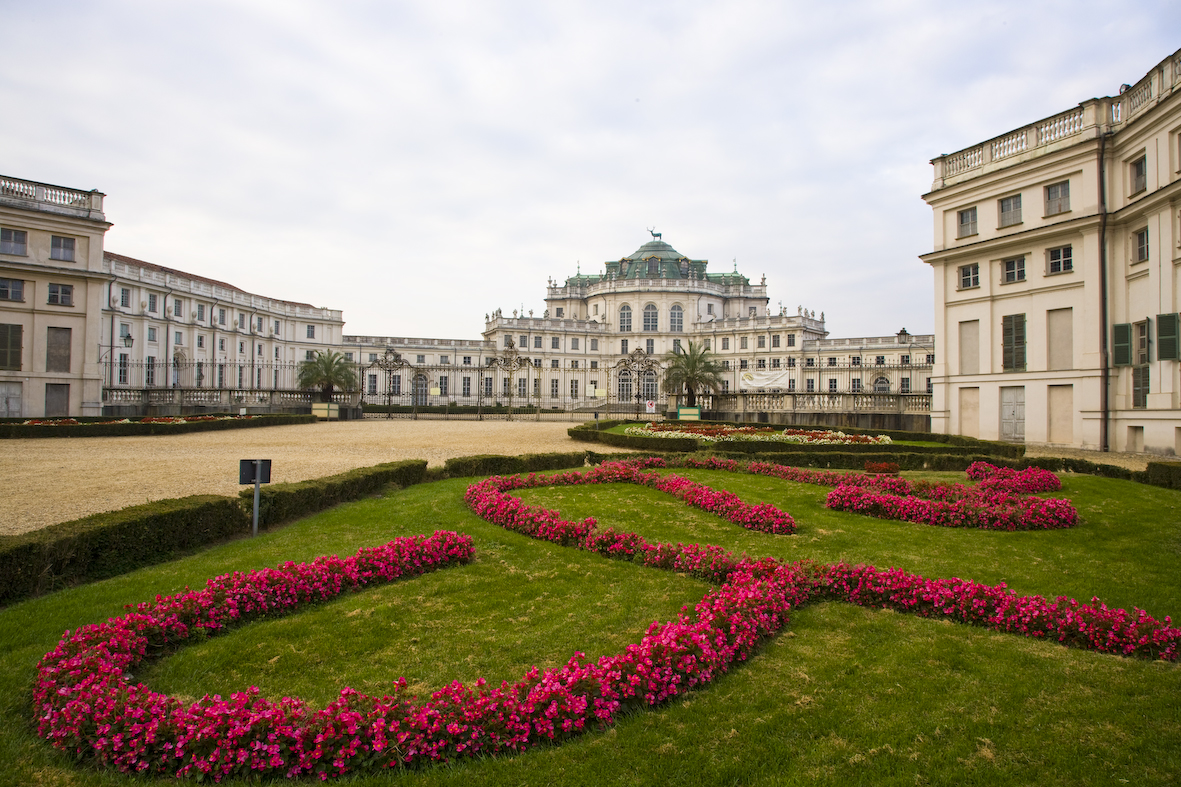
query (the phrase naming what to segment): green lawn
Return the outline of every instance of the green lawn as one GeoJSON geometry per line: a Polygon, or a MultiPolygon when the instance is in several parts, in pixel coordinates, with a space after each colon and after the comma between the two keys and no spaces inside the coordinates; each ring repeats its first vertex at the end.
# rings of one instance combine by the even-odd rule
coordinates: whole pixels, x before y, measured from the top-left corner
{"type": "MultiPolygon", "coordinates": [[[[1128,660],[937,621],[827,602],[797,611],[789,627],[753,658],[707,689],[566,744],[520,755],[347,780],[351,784],[882,784],[1172,784],[1181,778],[1181,666],[1128,660]]],[[[335,600],[295,616],[252,624],[164,659],[135,675],[156,689],[189,698],[259,686],[268,697],[296,694],[323,705],[346,684],[374,694],[402,675],[420,696],[454,679],[516,680],[530,665],[557,666],[578,650],[597,657],[637,640],[653,619],[667,620],[708,589],[697,581],[527,539],[499,529],[469,514],[461,501],[468,479],[427,484],[335,509],[255,540],[236,541],[190,558],[0,609],[0,784],[127,784],[139,780],[93,769],[49,748],[33,734],[28,697],[35,663],[67,629],[122,613],[122,605],[200,585],[207,576],[333,553],[344,554],[403,535],[443,528],[469,533],[477,546],[475,563],[335,600]]],[[[1064,476],[1064,493],[1074,500],[1083,521],[1073,530],[1031,533],[966,532],[864,518],[823,509],[824,488],[714,471],[677,471],[695,480],[786,508],[798,521],[798,534],[778,537],[746,531],[645,488],[624,485],[529,489],[521,497],[560,509],[568,519],[595,516],[603,526],[634,530],[652,541],[707,542],[756,555],[893,565],[929,576],[959,576],[1044,595],[1099,596],[1111,606],[1140,606],[1156,617],[1181,613],[1181,493],[1089,476],[1064,476]]],[[[963,474],[923,474],[958,479],[963,474]]]]}

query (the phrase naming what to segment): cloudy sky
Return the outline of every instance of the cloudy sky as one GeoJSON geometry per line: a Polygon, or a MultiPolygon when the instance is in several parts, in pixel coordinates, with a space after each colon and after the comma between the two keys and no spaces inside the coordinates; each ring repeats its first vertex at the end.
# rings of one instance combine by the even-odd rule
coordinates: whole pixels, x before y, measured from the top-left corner
{"type": "Polygon", "coordinates": [[[107,193],[108,250],[232,283],[250,292],[344,310],[347,333],[475,339],[493,308],[542,310],[547,278],[602,271],[603,262],[632,253],[655,227],[681,253],[767,281],[772,304],[824,311],[834,337],[932,331],[932,274],[916,257],[931,249],[931,215],[920,195],[930,188],[932,159],[1132,84],[1181,45],[1181,12],[1167,0],[954,3],[929,0],[726,2],[351,2],[137,2],[0,0],[5,55],[0,62],[0,174],[107,193]]]}

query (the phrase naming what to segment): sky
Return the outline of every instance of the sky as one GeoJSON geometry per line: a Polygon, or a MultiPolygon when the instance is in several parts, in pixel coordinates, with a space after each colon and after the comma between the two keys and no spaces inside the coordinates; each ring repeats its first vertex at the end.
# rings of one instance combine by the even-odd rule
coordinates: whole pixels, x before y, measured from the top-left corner
{"type": "Polygon", "coordinates": [[[548,279],[595,272],[650,240],[650,226],[683,255],[766,282],[773,309],[824,311],[833,338],[933,331],[933,274],[917,257],[932,249],[932,214],[921,197],[932,185],[931,157],[959,150],[1133,83],[1181,45],[1181,13],[1173,2],[995,0],[973,4],[917,0],[661,2],[394,2],[277,0],[222,2],[0,1],[5,56],[0,61],[0,174],[106,193],[107,250],[219,280],[256,294],[343,310],[346,334],[475,339],[496,308],[542,311],[548,279]]]}

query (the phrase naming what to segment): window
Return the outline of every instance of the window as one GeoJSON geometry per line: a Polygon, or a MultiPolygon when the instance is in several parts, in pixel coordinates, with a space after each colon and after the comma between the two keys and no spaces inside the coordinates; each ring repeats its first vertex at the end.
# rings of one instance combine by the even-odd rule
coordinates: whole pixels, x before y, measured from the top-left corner
{"type": "MultiPolygon", "coordinates": [[[[274,359],[279,361],[280,357],[280,349],[277,345],[274,349],[274,359]]],[[[201,344],[201,340],[204,337],[199,337],[199,346],[204,346],[201,344]]]]}
{"type": "Polygon", "coordinates": [[[528,378],[524,377],[517,378],[517,396],[522,397],[526,397],[528,392],[528,378]]]}
{"type": "Polygon", "coordinates": [[[627,355],[629,351],[629,343],[627,339],[623,339],[621,342],[621,354],[627,355]]]}
{"type": "Polygon", "coordinates": [[[599,347],[598,346],[598,339],[590,339],[590,345],[589,349],[592,351],[598,351],[599,347]]]}
{"type": "Polygon", "coordinates": [[[796,359],[793,357],[789,357],[787,360],[787,368],[795,368],[796,364],[796,359]]]}
{"type": "Polygon", "coordinates": [[[771,336],[771,348],[780,348],[780,334],[776,334],[771,336]]]}
{"type": "Polygon", "coordinates": [[[795,341],[796,337],[795,334],[787,334],[787,347],[794,347],[796,342],[795,341]]]}
{"type": "Polygon", "coordinates": [[[578,369],[579,367],[579,361],[577,360],[571,360],[570,368],[573,369],[578,369]]]}
{"type": "Polygon", "coordinates": [[[315,325],[308,325],[306,329],[306,337],[310,339],[315,338],[315,325]]]}
{"type": "Polygon", "coordinates": [[[741,359],[739,362],[739,369],[744,370],[748,368],[748,359],[741,359]]]}
{"type": "Polygon", "coordinates": [[[744,350],[748,349],[748,337],[740,337],[740,346],[739,344],[740,349],[744,350]]]}
{"type": "Polygon", "coordinates": [[[378,375],[374,373],[367,374],[367,394],[377,394],[378,390],[377,386],[378,384],[378,375]]]}
{"type": "Polygon", "coordinates": [[[905,366],[910,365],[910,355],[905,354],[900,356],[900,365],[905,366]]]}
{"type": "Polygon", "coordinates": [[[551,337],[551,349],[557,350],[560,349],[560,337],[551,337]]]}
{"type": "Polygon", "coordinates": [[[47,331],[47,345],[46,372],[62,372],[67,373],[71,371],[71,350],[72,332],[71,328],[49,327],[47,331]]]}
{"type": "Polygon", "coordinates": [[[48,292],[47,303],[63,306],[73,306],[73,285],[55,284],[52,283],[48,285],[48,292]]]}
{"type": "Polygon", "coordinates": [[[493,379],[490,377],[483,377],[483,396],[488,397],[492,396],[493,379]]]}
{"type": "Polygon", "coordinates": [[[561,307],[557,307],[555,311],[555,316],[560,319],[564,317],[564,309],[561,307]]]}
{"type": "Polygon", "coordinates": [[[118,361],[118,367],[117,382],[121,385],[127,385],[129,377],[129,355],[125,353],[120,353],[118,361]]]}
{"type": "Polygon", "coordinates": [[[157,328],[153,326],[149,326],[147,329],[147,342],[157,342],[157,328]]]}
{"type": "Polygon", "coordinates": [[[158,300],[158,296],[155,294],[148,294],[148,311],[154,314],[157,310],[158,300]]]}
{"type": "Polygon", "coordinates": [[[402,376],[399,374],[393,374],[390,379],[390,392],[392,395],[399,396],[401,395],[401,388],[402,376]]]}
{"type": "Polygon", "coordinates": [[[180,299],[174,299],[173,304],[173,313],[175,317],[179,318],[183,317],[183,301],[180,299]]]}
{"type": "Polygon", "coordinates": [[[905,394],[911,393],[910,384],[911,386],[911,379],[908,377],[904,377],[900,379],[900,393],[905,394]]]}
{"type": "Polygon", "coordinates": [[[836,393],[838,390],[838,382],[836,378],[828,378],[828,391],[831,393],[836,393]]]}
{"type": "Polygon", "coordinates": [[[712,350],[712,346],[711,339],[707,337],[704,341],[704,349],[707,350],[712,350]]]}
{"type": "Polygon", "coordinates": [[[464,397],[471,397],[471,376],[463,376],[461,380],[461,395],[464,397]]]}
{"type": "Polygon", "coordinates": [[[280,320],[275,320],[273,324],[273,333],[276,335],[280,334],[280,320]]]}
{"type": "Polygon", "coordinates": [[[759,358],[756,362],[756,367],[760,369],[766,369],[766,358],[759,358]]]}
{"type": "Polygon", "coordinates": [[[197,336],[197,348],[203,349],[205,346],[205,337],[202,333],[197,336]]]}
{"type": "Polygon", "coordinates": [[[780,368],[781,364],[781,360],[778,358],[774,358],[771,362],[771,367],[776,369],[780,368]]]}
{"type": "Polygon", "coordinates": [[[815,392],[815,380],[809,377],[806,381],[806,392],[811,393],[815,392]]]}
{"type": "Polygon", "coordinates": [[[17,301],[23,301],[23,280],[0,279],[0,300],[17,301]]]}
{"type": "Polygon", "coordinates": [[[972,264],[959,267],[959,290],[979,287],[979,263],[972,264]]]}
{"type": "Polygon", "coordinates": [[[654,339],[646,339],[646,351],[648,355],[652,355],[655,351],[654,344],[654,339]]]}
{"type": "Polygon", "coordinates": [[[570,349],[573,350],[579,350],[579,338],[571,338],[570,349]]]}
{"type": "Polygon", "coordinates": [[[517,347],[523,349],[528,347],[528,337],[524,335],[520,335],[518,339],[517,347]]]}
{"type": "Polygon", "coordinates": [[[425,364],[425,354],[416,354],[416,363],[421,364],[425,364]]]}
{"type": "MultiPolygon", "coordinates": [[[[218,324],[224,326],[226,323],[226,310],[218,308],[218,318],[217,320],[218,324]]],[[[150,306],[155,303],[151,299],[156,296],[150,296],[150,306]]]]}
{"type": "Polygon", "coordinates": [[[874,379],[873,390],[874,393],[888,393],[890,389],[890,385],[889,380],[885,377],[878,377],[874,379]]]}
{"type": "Polygon", "coordinates": [[[933,383],[932,378],[928,377],[926,379],[926,393],[930,394],[933,393],[933,383]]]}
{"type": "Polygon", "coordinates": [[[1146,156],[1142,156],[1130,163],[1130,194],[1136,194],[1146,189],[1147,164],[1146,160],[1146,156]]]}
{"type": "Polygon", "coordinates": [[[556,378],[551,378],[550,394],[551,398],[557,398],[559,395],[559,380],[556,378]]]}
{"type": "Polygon", "coordinates": [[[238,329],[243,330],[245,329],[246,314],[239,313],[237,317],[237,325],[238,329]]]}
{"type": "Polygon", "coordinates": [[[643,316],[643,329],[645,332],[658,331],[658,311],[655,305],[650,304],[644,307],[643,316]]]}
{"type": "Polygon", "coordinates": [[[1133,325],[1133,332],[1135,343],[1133,358],[1135,365],[1144,365],[1149,364],[1150,322],[1147,320],[1138,322],[1133,325]]]}
{"type": "Polygon", "coordinates": [[[513,340],[511,335],[505,335],[503,339],[503,343],[505,348],[512,347],[513,345],[513,340]]]}
{"type": "Polygon", "coordinates": [[[730,389],[730,380],[722,380],[722,393],[728,393],[730,389]]]}
{"type": "Polygon", "coordinates": [[[680,339],[673,339],[672,346],[672,351],[677,354],[681,353],[682,351],[681,343],[680,339]]]}
{"type": "Polygon", "coordinates": [[[540,378],[533,378],[532,383],[532,395],[535,397],[540,398],[540,378]]]}
{"type": "Polygon", "coordinates": [[[579,394],[579,379],[570,379],[570,397],[574,399],[578,398],[579,394]]]}
{"type": "Polygon", "coordinates": [[[977,211],[976,206],[968,209],[958,211],[958,223],[957,238],[961,238],[971,236],[977,234],[977,211]]]}
{"type": "Polygon", "coordinates": [[[630,332],[632,329],[632,312],[631,307],[625,304],[620,307],[619,316],[619,332],[630,332]]]}
{"type": "Polygon", "coordinates": [[[999,199],[999,227],[1004,227],[1013,226],[1022,222],[1021,209],[1021,194],[999,199]]]}
{"type": "MultiPolygon", "coordinates": [[[[314,360],[315,356],[314,351],[310,350],[305,350],[305,360],[309,361],[314,360]]],[[[241,342],[240,345],[241,347],[241,342]]]]}
{"type": "Polygon", "coordinates": [[[1003,371],[1024,371],[1026,367],[1026,343],[1025,314],[1002,316],[1002,365],[1003,371]]]}
{"type": "Polygon", "coordinates": [[[218,338],[218,350],[221,352],[225,352],[226,344],[224,338],[218,338]]]}
{"type": "Polygon", "coordinates": [[[594,360],[590,361],[590,368],[593,369],[598,369],[599,367],[599,363],[597,360],[594,360]]]}
{"type": "Polygon", "coordinates": [[[1061,247],[1053,248],[1047,250],[1047,274],[1053,274],[1063,273],[1072,271],[1072,246],[1069,245],[1061,247]]]}
{"type": "Polygon", "coordinates": [[[712,315],[714,314],[714,305],[712,304],[707,304],[707,314],[712,315]]]}
{"type": "MultiPolygon", "coordinates": [[[[197,304],[197,320],[201,322],[205,320],[205,304],[197,304]]],[[[260,328],[261,331],[261,325],[260,328]]]]}
{"type": "Polygon", "coordinates": [[[766,349],[766,336],[761,335],[757,337],[757,349],[766,349]]]}
{"type": "Polygon", "coordinates": [[[1158,315],[1157,320],[1157,333],[1158,347],[1157,360],[1177,360],[1181,359],[1181,321],[1177,313],[1158,315]]]}
{"type": "MultiPolygon", "coordinates": [[[[264,348],[262,344],[256,344],[256,355],[259,357],[263,357],[264,353],[264,348]]],[[[351,358],[346,359],[351,361],[351,358]]]]}
{"type": "Polygon", "coordinates": [[[805,366],[808,367],[812,367],[815,365],[815,361],[816,359],[810,357],[806,359],[805,366]]]}
{"type": "Polygon", "coordinates": [[[449,393],[449,376],[441,376],[438,379],[439,396],[447,396],[449,393]]]}
{"type": "Polygon", "coordinates": [[[850,360],[852,366],[860,366],[862,360],[860,356],[852,356],[850,360]]]}
{"type": "Polygon", "coordinates": [[[66,237],[55,236],[51,236],[51,253],[50,258],[54,260],[67,261],[71,262],[75,260],[75,239],[66,237]]]}
{"type": "Polygon", "coordinates": [[[749,307],[748,313],[750,318],[751,317],[755,317],[757,314],[757,307],[749,307]]]}
{"type": "Polygon", "coordinates": [[[145,361],[145,385],[152,388],[155,384],[155,370],[156,356],[146,356],[145,361]]]}
{"type": "Polygon", "coordinates": [[[261,316],[256,316],[256,331],[260,333],[264,332],[264,318],[261,316]]]}
{"type": "Polygon", "coordinates": [[[462,364],[466,366],[472,365],[472,356],[463,356],[462,360],[462,364]]]}
{"type": "Polygon", "coordinates": [[[1133,261],[1140,262],[1148,260],[1149,256],[1149,235],[1148,228],[1146,227],[1134,233],[1134,242],[1133,261]]]}
{"type": "Polygon", "coordinates": [[[1132,369],[1132,407],[1138,409],[1146,408],[1150,385],[1150,366],[1139,366],[1132,369]]]}
{"type": "Polygon", "coordinates": [[[794,392],[796,389],[796,379],[792,378],[788,380],[788,385],[787,390],[790,392],[794,392]]]}
{"type": "Polygon", "coordinates": [[[722,345],[721,344],[722,350],[730,350],[730,341],[728,337],[726,337],[721,339],[722,345]]]}
{"type": "Polygon", "coordinates": [[[854,393],[861,393],[863,389],[862,388],[862,382],[861,378],[853,378],[851,381],[851,391],[854,393]]]}
{"type": "Polygon", "coordinates": [[[1003,283],[1013,283],[1025,280],[1025,264],[1024,257],[1017,257],[1002,261],[1003,277],[1003,283]]]}
{"type": "Polygon", "coordinates": [[[933,365],[935,362],[935,354],[927,354],[924,362],[928,365],[933,365]]]}
{"type": "Polygon", "coordinates": [[[1070,211],[1069,186],[1069,181],[1062,181],[1064,182],[1049,185],[1045,187],[1045,215],[1050,216],[1070,211]]]}
{"type": "Polygon", "coordinates": [[[542,368],[542,358],[534,358],[532,362],[532,366],[536,368],[542,368]]]}
{"type": "Polygon", "coordinates": [[[551,368],[559,368],[560,366],[560,361],[557,359],[551,359],[551,368]]]}
{"type": "Polygon", "coordinates": [[[724,369],[728,370],[731,368],[729,359],[726,359],[722,361],[723,370],[724,369]]]}
{"type": "MultiPolygon", "coordinates": [[[[238,346],[238,354],[244,354],[245,350],[245,345],[244,341],[239,341],[238,346]]],[[[311,360],[313,358],[313,354],[311,350],[306,351],[306,355],[307,359],[311,360]]]]}
{"type": "Polygon", "coordinates": [[[885,365],[885,355],[879,355],[875,357],[875,365],[885,365]]]}
{"type": "Polygon", "coordinates": [[[180,346],[178,345],[182,345],[182,334],[179,330],[174,333],[174,344],[180,346]]]}
{"type": "Polygon", "coordinates": [[[659,265],[659,261],[654,258],[647,261],[647,276],[652,277],[656,277],[660,275],[659,265]]]}
{"type": "Polygon", "coordinates": [[[27,233],[24,231],[9,229],[0,229],[0,253],[15,255],[27,255],[27,233]]]}
{"type": "Polygon", "coordinates": [[[827,360],[827,366],[831,367],[835,367],[837,364],[837,357],[828,357],[827,360]]]}
{"type": "Polygon", "coordinates": [[[669,330],[672,332],[683,332],[683,310],[681,306],[677,305],[673,305],[670,310],[670,325],[669,330]]]}
{"type": "Polygon", "coordinates": [[[129,308],[131,304],[131,292],[129,288],[121,288],[120,293],[120,307],[125,308],[129,308]]]}
{"type": "Polygon", "coordinates": [[[449,355],[440,355],[439,363],[443,365],[450,363],[449,355]]]}

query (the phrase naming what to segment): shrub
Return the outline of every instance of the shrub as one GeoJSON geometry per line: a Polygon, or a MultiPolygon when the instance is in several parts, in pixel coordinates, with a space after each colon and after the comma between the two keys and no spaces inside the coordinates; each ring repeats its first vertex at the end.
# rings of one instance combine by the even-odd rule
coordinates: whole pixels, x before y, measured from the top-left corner
{"type": "Polygon", "coordinates": [[[1181,462],[1149,462],[1147,468],[1147,483],[1158,486],[1175,489],[1181,489],[1181,462]]]}
{"type": "Polygon", "coordinates": [[[865,472],[870,473],[897,475],[900,471],[899,465],[895,462],[877,462],[867,461],[864,466],[865,472]]]}
{"type": "Polygon", "coordinates": [[[19,536],[0,538],[0,604],[7,604],[69,585],[111,577],[165,561],[197,547],[249,532],[251,522],[236,499],[217,496],[193,496],[185,498],[157,501],[54,525],[19,536]]]}
{"type": "MultiPolygon", "coordinates": [[[[259,527],[267,527],[298,519],[324,509],[375,493],[392,484],[403,487],[420,483],[425,475],[427,462],[423,460],[407,460],[356,469],[332,476],[299,482],[266,485],[260,488],[259,527]]],[[[239,493],[243,506],[249,511],[253,504],[254,487],[248,487],[239,493]]]]}
{"type": "Polygon", "coordinates": [[[243,419],[238,418],[177,423],[164,423],[147,420],[109,423],[94,423],[92,418],[75,424],[56,426],[25,425],[19,422],[0,423],[0,439],[70,437],[128,436],[179,434],[198,432],[310,423],[316,422],[316,417],[311,415],[262,415],[243,419]]]}
{"type": "Polygon", "coordinates": [[[459,477],[501,475],[581,467],[585,465],[587,454],[581,451],[566,453],[526,454],[515,457],[499,455],[479,455],[452,458],[445,461],[443,473],[444,477],[459,477]]]}

